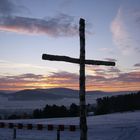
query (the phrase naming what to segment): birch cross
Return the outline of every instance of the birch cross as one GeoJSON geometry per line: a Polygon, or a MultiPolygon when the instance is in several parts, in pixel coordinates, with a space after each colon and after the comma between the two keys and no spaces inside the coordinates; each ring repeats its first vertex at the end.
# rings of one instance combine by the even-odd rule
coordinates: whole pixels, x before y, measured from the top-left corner
{"type": "Polygon", "coordinates": [[[85,91],[85,64],[92,65],[100,65],[111,66],[115,66],[115,62],[104,61],[96,60],[86,60],[85,57],[85,21],[84,19],[80,19],[79,25],[80,24],[79,30],[80,42],[80,58],[73,58],[66,56],[51,55],[49,54],[43,54],[42,57],[43,60],[60,61],[63,61],[73,63],[79,64],[80,66],[79,86],[80,88],[79,92],[80,108],[80,140],[87,140],[87,127],[86,112],[86,108],[85,91]]]}

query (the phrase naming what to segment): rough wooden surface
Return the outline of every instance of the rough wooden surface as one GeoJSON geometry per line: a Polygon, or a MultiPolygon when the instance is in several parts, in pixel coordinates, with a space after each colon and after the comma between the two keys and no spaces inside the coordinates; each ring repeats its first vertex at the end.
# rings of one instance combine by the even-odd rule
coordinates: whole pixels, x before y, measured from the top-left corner
{"type": "MultiPolygon", "coordinates": [[[[61,61],[73,63],[80,64],[80,59],[68,57],[69,56],[61,56],[57,55],[43,54],[42,57],[43,60],[57,61],[61,61]]],[[[115,62],[106,61],[94,60],[85,60],[85,64],[90,65],[102,65],[111,66],[115,66],[115,62]]]]}
{"type": "Polygon", "coordinates": [[[80,26],[79,28],[80,44],[80,71],[79,84],[80,88],[79,92],[80,106],[80,140],[87,140],[87,126],[86,111],[86,106],[85,91],[86,93],[85,88],[85,23],[84,19],[80,19],[80,24],[79,22],[80,26]]]}

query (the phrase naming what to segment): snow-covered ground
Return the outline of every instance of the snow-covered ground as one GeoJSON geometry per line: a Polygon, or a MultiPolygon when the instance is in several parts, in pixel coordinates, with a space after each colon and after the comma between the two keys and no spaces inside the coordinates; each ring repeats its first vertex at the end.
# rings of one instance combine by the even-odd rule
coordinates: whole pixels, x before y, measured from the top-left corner
{"type": "MultiPolygon", "coordinates": [[[[88,124],[88,140],[140,140],[140,112],[130,112],[126,113],[120,113],[112,114],[97,116],[91,116],[87,118],[88,124]]],[[[45,130],[41,131],[37,130],[17,130],[17,139],[15,140],[56,140],[56,131],[49,131],[45,130]]],[[[3,122],[27,123],[31,123],[35,124],[39,123],[40,124],[62,124],[69,125],[73,124],[78,125],[79,123],[79,118],[57,118],[55,119],[44,119],[24,120],[13,120],[7,121],[9,120],[3,120],[3,122]]],[[[61,140],[79,140],[80,135],[80,131],[72,132],[68,131],[65,131],[61,132],[61,140]]],[[[0,140],[12,140],[13,130],[11,129],[0,129],[0,140]]]]}

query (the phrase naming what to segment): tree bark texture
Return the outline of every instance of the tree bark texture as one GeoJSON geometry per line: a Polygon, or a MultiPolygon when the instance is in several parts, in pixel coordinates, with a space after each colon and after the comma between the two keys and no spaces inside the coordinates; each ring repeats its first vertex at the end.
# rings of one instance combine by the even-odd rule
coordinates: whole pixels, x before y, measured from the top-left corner
{"type": "MultiPolygon", "coordinates": [[[[69,56],[61,56],[57,55],[43,54],[42,57],[43,60],[57,61],[61,61],[73,63],[80,64],[80,59],[68,57],[69,56]]],[[[90,65],[102,65],[111,66],[115,66],[115,62],[106,61],[94,60],[85,60],[85,64],[90,65]]]]}
{"type": "Polygon", "coordinates": [[[79,93],[80,103],[80,140],[87,140],[87,127],[86,112],[86,107],[85,92],[86,92],[85,89],[85,23],[84,19],[80,19],[79,36],[80,34],[80,72],[79,83],[80,89],[79,93]]]}

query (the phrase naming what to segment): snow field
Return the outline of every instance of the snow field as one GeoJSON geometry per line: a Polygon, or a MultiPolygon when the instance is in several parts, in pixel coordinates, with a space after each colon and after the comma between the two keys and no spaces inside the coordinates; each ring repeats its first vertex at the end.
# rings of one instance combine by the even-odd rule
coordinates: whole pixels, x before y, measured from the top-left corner
{"type": "MultiPolygon", "coordinates": [[[[131,112],[127,113],[120,113],[112,114],[97,116],[91,116],[87,118],[88,128],[88,140],[140,140],[140,112],[131,112]]],[[[56,140],[56,135],[57,131],[51,131],[45,130],[41,131],[37,130],[17,130],[17,139],[15,140],[56,140]]],[[[39,123],[44,124],[58,124],[71,125],[73,124],[78,125],[79,123],[79,118],[56,118],[54,119],[42,119],[22,120],[3,120],[3,122],[7,122],[24,123],[30,123],[35,124],[39,123]]],[[[60,140],[79,140],[80,138],[80,131],[71,132],[67,130],[65,131],[61,131],[60,134],[60,140]]],[[[11,129],[0,129],[0,140],[13,140],[12,135],[13,137],[13,130],[11,129]]]]}

